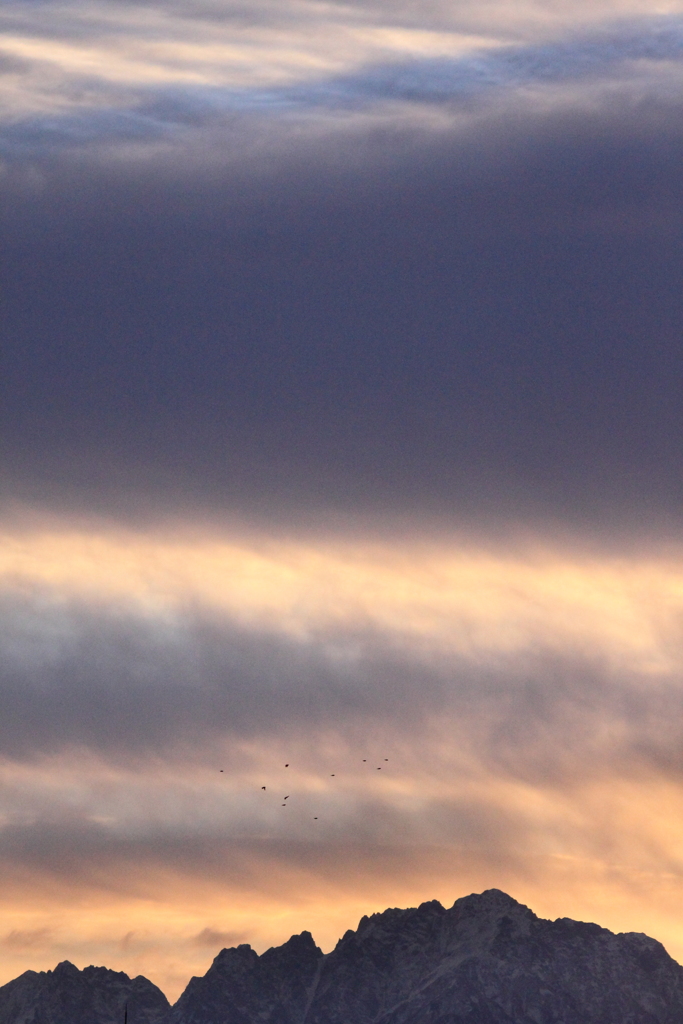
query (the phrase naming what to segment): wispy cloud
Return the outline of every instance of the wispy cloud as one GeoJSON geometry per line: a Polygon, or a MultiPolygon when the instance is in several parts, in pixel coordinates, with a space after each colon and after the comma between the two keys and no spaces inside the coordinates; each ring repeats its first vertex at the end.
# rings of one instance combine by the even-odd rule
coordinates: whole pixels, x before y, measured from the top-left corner
{"type": "Polygon", "coordinates": [[[6,112],[2,137],[6,155],[19,156],[84,145],[166,140],[179,144],[179,135],[202,126],[224,131],[226,118],[237,116],[338,118],[340,112],[382,111],[391,122],[405,117],[409,109],[440,107],[451,114],[471,112],[472,105],[516,94],[526,102],[558,103],[551,88],[604,83],[644,93],[669,93],[681,62],[683,34],[678,13],[627,19],[608,7],[613,19],[599,25],[574,17],[569,27],[560,20],[554,38],[551,26],[511,33],[505,21],[497,35],[482,30],[493,22],[482,19],[478,35],[465,17],[425,29],[401,20],[383,21],[372,8],[325,5],[283,5],[278,15],[269,7],[246,23],[239,9],[217,16],[211,9],[191,17],[175,8],[98,6],[55,14],[48,4],[37,20],[34,9],[12,4],[5,12],[4,62],[0,81],[6,112]]]}

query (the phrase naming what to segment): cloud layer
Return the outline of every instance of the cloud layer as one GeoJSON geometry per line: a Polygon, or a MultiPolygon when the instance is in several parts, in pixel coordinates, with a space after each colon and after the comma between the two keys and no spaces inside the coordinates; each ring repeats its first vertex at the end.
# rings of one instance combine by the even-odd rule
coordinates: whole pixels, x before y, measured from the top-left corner
{"type": "Polygon", "coordinates": [[[148,972],[172,992],[223,943],[222,934],[245,936],[260,948],[286,937],[305,918],[328,947],[362,906],[413,901],[428,893],[446,899],[497,878],[547,912],[599,916],[614,927],[648,926],[677,951],[681,939],[666,904],[682,880],[675,822],[680,810],[681,564],[672,551],[629,558],[544,549],[478,549],[469,542],[298,540],[251,535],[165,536],[52,527],[34,531],[6,530],[3,542],[2,858],[6,892],[8,971],[18,963],[47,964],[61,950],[148,972]],[[73,918],[69,903],[94,909],[73,918]],[[102,931],[110,918],[115,938],[102,931]]]}
{"type": "Polygon", "coordinates": [[[375,137],[371,131],[301,143],[301,153],[273,155],[259,172],[254,152],[244,167],[169,168],[161,158],[139,167],[54,166],[40,171],[37,184],[9,178],[4,239],[8,278],[3,428],[7,493],[39,501],[76,500],[118,513],[129,498],[133,503],[276,516],[335,510],[482,518],[610,522],[652,522],[656,530],[678,515],[679,362],[680,133],[676,106],[653,103],[632,108],[616,103],[608,110],[488,122],[462,140],[415,131],[375,137]]]}
{"type": "Polygon", "coordinates": [[[430,27],[417,27],[414,16],[390,21],[368,8],[312,5],[268,7],[245,21],[241,10],[188,12],[169,7],[100,5],[70,8],[12,4],[3,13],[5,28],[0,77],[6,112],[0,131],[0,149],[11,164],[71,151],[155,152],[160,146],[178,152],[194,151],[216,146],[238,156],[247,138],[252,145],[282,134],[292,142],[303,132],[327,132],[345,121],[353,125],[376,121],[388,129],[417,122],[429,127],[456,127],[514,103],[533,112],[574,103],[587,109],[617,94],[632,99],[672,100],[680,94],[682,25],[680,11],[634,16],[634,10],[616,10],[603,22],[580,16],[568,25],[561,19],[513,23],[506,18],[472,24],[467,11],[453,11],[450,23],[436,18],[430,27]]]}
{"type": "Polygon", "coordinates": [[[544,4],[506,5],[302,5],[69,5],[10,3],[3,10],[8,114],[0,128],[6,159],[0,185],[8,300],[4,314],[9,347],[3,368],[3,460],[6,499],[139,515],[142,507],[275,518],[364,513],[498,522],[563,520],[575,526],[668,529],[678,518],[680,247],[680,95],[681,13],[677,5],[573,5],[561,14],[544,4]]]}

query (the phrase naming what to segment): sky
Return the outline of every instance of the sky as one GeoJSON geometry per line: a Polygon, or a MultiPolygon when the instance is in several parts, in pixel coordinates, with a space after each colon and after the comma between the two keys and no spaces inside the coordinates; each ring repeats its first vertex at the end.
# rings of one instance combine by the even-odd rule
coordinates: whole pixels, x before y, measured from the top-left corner
{"type": "Polygon", "coordinates": [[[3,295],[0,358],[0,689],[0,982],[68,960],[146,975],[174,999],[223,947],[249,941],[259,952],[307,928],[325,952],[365,914],[499,887],[544,917],[570,917],[655,936],[683,963],[683,261],[683,1],[321,0],[5,0],[0,11],[0,203],[3,295]]]}

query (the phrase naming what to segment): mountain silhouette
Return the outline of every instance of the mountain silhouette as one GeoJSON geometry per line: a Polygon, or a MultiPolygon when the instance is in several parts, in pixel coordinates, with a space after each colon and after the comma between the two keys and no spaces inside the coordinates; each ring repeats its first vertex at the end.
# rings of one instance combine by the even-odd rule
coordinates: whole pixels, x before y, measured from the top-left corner
{"type": "Polygon", "coordinates": [[[92,966],[80,972],[70,964],[60,964],[53,973],[28,972],[0,989],[0,1024],[106,1024],[123,1020],[122,992],[129,991],[129,1024],[683,1024],[683,970],[658,942],[640,933],[615,934],[599,926],[566,919],[544,920],[502,892],[494,889],[457,900],[449,910],[434,900],[413,909],[392,909],[361,919],[357,931],[348,931],[330,954],[323,954],[307,931],[259,955],[247,945],[221,950],[204,977],[193,978],[176,1004],[170,1009],[162,994],[149,982],[92,966]]]}

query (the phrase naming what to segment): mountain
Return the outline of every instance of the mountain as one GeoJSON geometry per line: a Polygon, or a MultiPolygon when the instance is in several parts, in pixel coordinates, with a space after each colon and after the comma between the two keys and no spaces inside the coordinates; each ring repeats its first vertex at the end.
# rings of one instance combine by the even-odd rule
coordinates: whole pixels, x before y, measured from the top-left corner
{"type": "Polygon", "coordinates": [[[148,981],[93,966],[80,971],[66,961],[48,973],[28,972],[0,989],[0,1024],[123,1024],[123,1007],[128,1003],[128,1024],[683,1024],[683,968],[670,958],[661,944],[639,933],[614,934],[600,927],[566,919],[544,920],[499,890],[461,898],[448,910],[435,900],[407,910],[392,909],[362,919],[357,930],[347,932],[332,952],[324,956],[307,931],[259,955],[247,945],[221,951],[204,977],[192,979],[172,1009],[160,991],[148,981]]]}
{"type": "Polygon", "coordinates": [[[165,1024],[683,1024],[683,968],[670,958],[661,944],[639,933],[615,934],[597,926],[564,919],[548,922],[497,889],[460,899],[448,910],[435,900],[410,910],[390,910],[362,919],[356,932],[348,931],[329,955],[322,954],[307,931],[259,957],[248,945],[221,951],[204,977],[193,979],[170,1013],[165,1024]]]}
{"type": "Polygon", "coordinates": [[[81,971],[68,961],[63,961],[53,971],[41,972],[28,971],[0,988],[0,1024],[123,1024],[126,1005],[129,1024],[160,1024],[170,1008],[166,996],[154,985],[141,975],[132,980],[124,973],[91,966],[81,971]]]}

